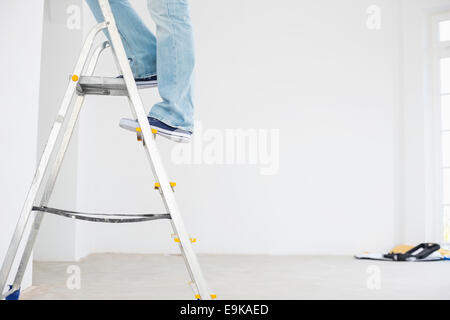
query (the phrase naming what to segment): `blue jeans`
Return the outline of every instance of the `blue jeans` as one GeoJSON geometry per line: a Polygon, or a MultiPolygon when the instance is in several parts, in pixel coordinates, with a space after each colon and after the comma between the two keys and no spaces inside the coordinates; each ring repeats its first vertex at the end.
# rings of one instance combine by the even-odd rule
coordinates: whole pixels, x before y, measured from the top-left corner
{"type": "MultiPolygon", "coordinates": [[[[195,60],[193,35],[189,9],[188,0],[148,0],[148,8],[156,26],[156,37],[145,25],[127,0],[110,0],[110,4],[135,78],[145,78],[156,74],[158,78],[158,86],[160,95],[163,101],[153,106],[149,115],[161,121],[170,126],[192,132],[194,111],[193,102],[193,75],[195,60]]],[[[104,19],[97,0],[86,0],[97,21],[101,23],[104,19]]]]}

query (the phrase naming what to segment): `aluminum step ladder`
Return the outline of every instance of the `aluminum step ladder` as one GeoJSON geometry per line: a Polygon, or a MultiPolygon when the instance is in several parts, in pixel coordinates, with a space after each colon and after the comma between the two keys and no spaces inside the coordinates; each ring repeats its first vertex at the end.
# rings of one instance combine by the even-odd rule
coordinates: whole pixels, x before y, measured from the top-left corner
{"type": "MultiPolygon", "coordinates": [[[[189,283],[194,291],[195,299],[209,300],[215,298],[206,284],[191,242],[196,240],[189,238],[174,196],[175,183],[169,181],[155,142],[157,131],[150,128],[146,112],[130,67],[122,41],[108,0],[98,0],[105,20],[93,28],[88,35],[83,47],[46,145],[26,199],[11,242],[0,271],[0,299],[13,300],[19,298],[21,284],[44,214],[47,213],[80,220],[105,223],[131,223],[165,219],[170,221],[174,232],[174,240],[178,244],[191,279],[189,283]],[[141,141],[147,155],[156,181],[155,188],[160,193],[167,212],[162,214],[126,214],[84,213],[57,209],[47,207],[65,154],[71,138],[86,95],[102,95],[127,96],[133,116],[139,123],[140,128],[135,129],[139,140],[141,141]],[[107,48],[111,49],[118,68],[124,78],[92,77],[100,55],[107,48]],[[98,33],[106,28],[109,32],[111,43],[107,41],[94,48],[93,43],[98,33]],[[10,273],[17,264],[15,276],[10,273]],[[12,285],[7,285],[11,275],[12,285]],[[19,257],[21,251],[21,260],[15,260],[19,257]]],[[[138,88],[143,89],[157,86],[157,81],[138,88]]]]}

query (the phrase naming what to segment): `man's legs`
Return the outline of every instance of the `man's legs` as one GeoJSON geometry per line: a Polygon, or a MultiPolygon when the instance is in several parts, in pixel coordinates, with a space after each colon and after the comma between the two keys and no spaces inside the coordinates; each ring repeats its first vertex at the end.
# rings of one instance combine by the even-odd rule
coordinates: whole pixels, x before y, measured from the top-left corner
{"type": "Polygon", "coordinates": [[[155,105],[152,109],[149,116],[157,119],[170,126],[192,132],[194,111],[193,102],[193,75],[195,60],[193,35],[190,17],[189,6],[187,0],[148,0],[148,7],[157,28],[156,36],[157,40],[157,69],[159,93],[163,100],[162,102],[155,105]]]}
{"type": "MultiPolygon", "coordinates": [[[[111,7],[128,57],[130,61],[130,65],[135,78],[145,78],[156,75],[156,39],[152,32],[145,25],[127,0],[110,0],[111,7]]],[[[98,0],[86,0],[97,21],[100,22],[104,20],[101,10],[99,6],[98,0]]]]}
{"type": "MultiPolygon", "coordinates": [[[[157,74],[158,78],[158,89],[163,101],[153,106],[149,116],[158,120],[171,127],[193,132],[193,115],[194,111],[192,94],[193,88],[194,52],[194,44],[188,4],[187,0],[148,0],[148,8],[157,27],[157,38],[151,33],[138,16],[127,0],[110,0],[111,7],[129,59],[135,78],[142,78],[157,74]]],[[[103,21],[103,17],[97,0],[86,0],[98,21],[103,21]]]]}

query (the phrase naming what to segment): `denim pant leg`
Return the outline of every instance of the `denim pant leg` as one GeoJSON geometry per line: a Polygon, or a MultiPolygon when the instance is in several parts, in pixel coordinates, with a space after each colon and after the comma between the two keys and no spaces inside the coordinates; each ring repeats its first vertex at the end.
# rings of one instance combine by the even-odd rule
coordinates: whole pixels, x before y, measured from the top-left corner
{"type": "MultiPolygon", "coordinates": [[[[124,45],[130,64],[133,74],[137,78],[145,78],[156,74],[156,38],[143,22],[127,0],[110,0],[111,8],[115,17],[116,23],[124,45]]],[[[97,21],[101,23],[104,19],[99,5],[98,0],[86,0],[97,21]]],[[[109,38],[108,32],[106,32],[107,37],[109,38]]]]}
{"type": "Polygon", "coordinates": [[[171,126],[193,132],[193,118],[194,114],[193,97],[193,76],[195,60],[193,35],[188,2],[187,0],[148,0],[148,7],[157,28],[156,34],[157,42],[157,69],[159,92],[163,101],[153,106],[149,115],[171,126]]]}

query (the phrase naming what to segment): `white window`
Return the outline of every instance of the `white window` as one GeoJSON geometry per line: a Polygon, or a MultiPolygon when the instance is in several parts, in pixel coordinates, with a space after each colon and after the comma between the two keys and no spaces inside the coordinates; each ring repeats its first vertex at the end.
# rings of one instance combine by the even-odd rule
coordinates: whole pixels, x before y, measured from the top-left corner
{"type": "Polygon", "coordinates": [[[442,42],[446,42],[450,41],[450,20],[443,20],[439,22],[439,41],[442,42]]]}
{"type": "Polygon", "coordinates": [[[441,126],[436,130],[436,140],[439,147],[439,162],[438,175],[440,194],[436,199],[440,199],[438,206],[443,222],[444,228],[443,233],[445,242],[450,244],[450,12],[433,17],[433,60],[435,79],[434,97],[435,105],[434,104],[435,112],[440,121],[435,122],[437,126],[441,126]]]}

